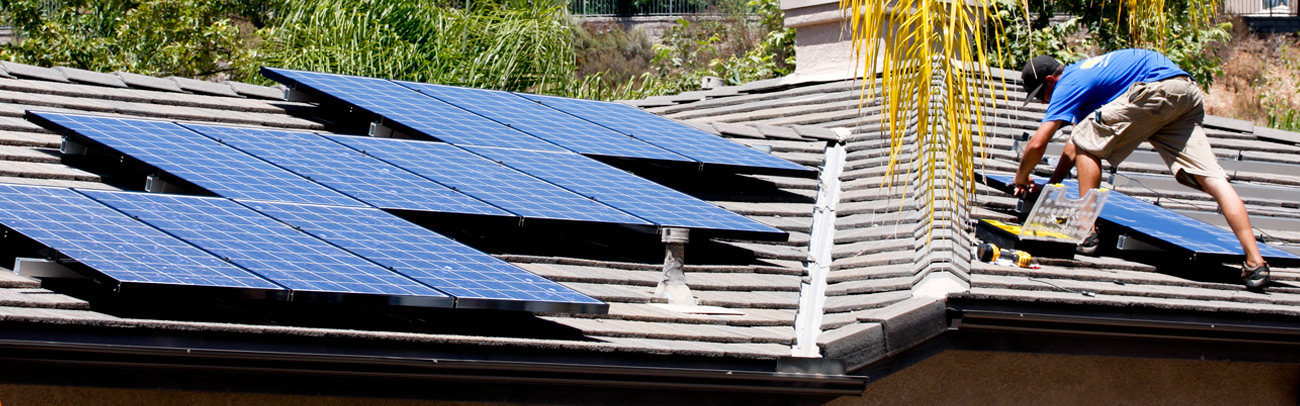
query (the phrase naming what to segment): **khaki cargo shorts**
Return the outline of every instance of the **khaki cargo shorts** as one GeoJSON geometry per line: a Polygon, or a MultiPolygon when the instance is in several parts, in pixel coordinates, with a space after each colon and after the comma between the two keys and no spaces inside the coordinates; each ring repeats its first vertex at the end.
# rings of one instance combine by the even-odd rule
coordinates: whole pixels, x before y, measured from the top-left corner
{"type": "Polygon", "coordinates": [[[1204,117],[1202,92],[1189,78],[1183,76],[1156,82],[1134,84],[1119,98],[1101,107],[1075,126],[1071,139],[1077,149],[1106,160],[1116,167],[1144,141],[1149,141],[1172,171],[1179,183],[1200,190],[1200,186],[1192,175],[1226,178],[1226,174],[1217,162],[1201,124],[1204,117]]]}

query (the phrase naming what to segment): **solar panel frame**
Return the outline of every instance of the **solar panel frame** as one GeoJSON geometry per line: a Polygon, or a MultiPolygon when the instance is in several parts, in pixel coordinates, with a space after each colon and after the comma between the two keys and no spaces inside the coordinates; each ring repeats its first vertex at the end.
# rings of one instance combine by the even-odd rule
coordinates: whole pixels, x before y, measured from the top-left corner
{"type": "Polygon", "coordinates": [[[288,298],[288,290],[252,272],[224,261],[186,242],[98,202],[72,189],[8,184],[0,184],[0,222],[5,226],[78,262],[99,275],[117,283],[119,292],[131,291],[135,285],[223,289],[237,296],[276,299],[288,298]]]}
{"type": "Polygon", "coordinates": [[[368,303],[426,307],[452,307],[454,302],[450,296],[364,259],[230,200],[219,198],[127,192],[83,191],[85,195],[199,247],[292,290],[292,301],[368,303]]]}
{"type": "Polygon", "coordinates": [[[786,235],[784,231],[719,207],[681,192],[663,186],[584,156],[570,153],[561,153],[482,147],[464,147],[472,152],[502,162],[506,165],[655,223],[659,226],[777,234],[786,235]]]}
{"type": "Polygon", "coordinates": [[[450,143],[484,145],[510,146],[542,150],[563,150],[563,148],[541,139],[505,126],[476,114],[427,96],[388,80],[382,79],[264,67],[260,71],[266,77],[294,88],[306,88],[323,96],[351,105],[422,134],[450,143]]]}
{"type": "Polygon", "coordinates": [[[99,116],[28,112],[29,119],[47,127],[55,127],[67,133],[84,138],[126,155],[207,190],[226,197],[247,199],[358,206],[368,205],[327,187],[306,179],[297,174],[231,147],[217,142],[172,122],[99,116]]]}
{"type": "Polygon", "coordinates": [[[304,231],[455,297],[457,308],[477,308],[550,312],[603,313],[608,312],[608,305],[465,245],[377,209],[264,202],[242,202],[246,206],[304,231]]]}
{"type": "Polygon", "coordinates": [[[502,216],[515,216],[506,211],[400,168],[370,157],[311,132],[190,124],[180,124],[198,133],[289,170],[315,182],[319,183],[379,208],[467,214],[502,216]]]}
{"type": "Polygon", "coordinates": [[[464,150],[454,145],[404,140],[339,136],[325,136],[327,138],[450,187],[468,195],[490,203],[525,218],[580,221],[648,226],[652,223],[586,197],[464,150]]]}
{"type": "MultiPolygon", "coordinates": [[[[1129,230],[1130,235],[1151,244],[1188,253],[1194,258],[1201,257],[1217,258],[1238,257],[1244,255],[1239,241],[1234,234],[1204,222],[1149,203],[1112,189],[1099,217],[1103,228],[1108,225],[1129,230]],[[1192,240],[1192,236],[1204,236],[1203,240],[1192,240]]],[[[1258,246],[1262,255],[1272,264],[1300,264],[1300,257],[1259,241],[1258,246]]],[[[997,183],[996,187],[1004,191],[1012,191],[1012,176],[984,173],[983,178],[997,183]]],[[[1071,198],[1077,198],[1078,183],[1072,180],[1063,182],[1069,189],[1071,198]]]]}
{"type": "MultiPolygon", "coordinates": [[[[421,83],[398,81],[400,85],[503,124],[581,154],[602,156],[696,163],[695,159],[670,151],[558,110],[552,109],[509,92],[484,89],[477,89],[421,83]]],[[[533,149],[522,145],[491,145],[483,143],[453,142],[459,145],[492,146],[512,148],[533,149]]]]}
{"type": "Polygon", "coordinates": [[[521,97],[593,123],[636,138],[642,141],[693,159],[703,163],[739,167],[765,168],[801,172],[815,172],[815,170],[756,150],[747,146],[627,105],[617,103],[521,93],[514,93],[521,97]]]}

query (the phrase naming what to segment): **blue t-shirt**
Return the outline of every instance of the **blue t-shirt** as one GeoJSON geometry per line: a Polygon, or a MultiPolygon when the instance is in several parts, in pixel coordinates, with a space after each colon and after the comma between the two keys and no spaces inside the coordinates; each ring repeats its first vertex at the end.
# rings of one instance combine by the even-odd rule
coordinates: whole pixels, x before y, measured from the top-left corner
{"type": "Polygon", "coordinates": [[[1124,49],[1098,56],[1067,66],[1064,70],[1061,78],[1056,84],[1043,122],[1059,120],[1077,124],[1081,119],[1103,105],[1117,98],[1135,82],[1153,82],[1188,74],[1163,55],[1154,51],[1138,49],[1124,49]]]}

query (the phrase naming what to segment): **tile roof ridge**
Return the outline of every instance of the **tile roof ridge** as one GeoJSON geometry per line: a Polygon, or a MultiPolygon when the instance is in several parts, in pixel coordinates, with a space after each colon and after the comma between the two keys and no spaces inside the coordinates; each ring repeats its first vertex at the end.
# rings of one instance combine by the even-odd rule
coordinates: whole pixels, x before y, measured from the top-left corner
{"type": "Polygon", "coordinates": [[[33,80],[122,89],[139,89],[177,93],[186,93],[237,98],[247,98],[273,100],[284,100],[283,85],[263,86],[249,83],[226,80],[215,82],[172,76],[164,78],[121,71],[111,72],[101,72],[65,66],[45,67],[10,61],[0,61],[0,77],[23,80],[33,80]]]}

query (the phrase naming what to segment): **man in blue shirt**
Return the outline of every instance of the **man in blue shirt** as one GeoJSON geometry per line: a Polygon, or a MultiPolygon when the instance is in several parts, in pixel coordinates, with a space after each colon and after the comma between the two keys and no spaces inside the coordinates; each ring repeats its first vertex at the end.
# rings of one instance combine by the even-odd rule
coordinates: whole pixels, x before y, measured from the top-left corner
{"type": "MultiPolygon", "coordinates": [[[[1055,133],[1065,125],[1074,124],[1073,134],[1066,144],[1058,165],[1048,183],[1060,182],[1073,166],[1077,171],[1080,195],[1100,185],[1101,158],[1116,167],[1143,141],[1149,142],[1164,160],[1180,183],[1208,193],[1216,200],[1245,253],[1242,278],[1250,290],[1261,290],[1269,281],[1269,268],[1261,256],[1243,203],[1230,184],[1212,152],[1201,124],[1204,116],[1202,94],[1188,74],[1163,55],[1149,50],[1126,49],[1105,54],[1065,67],[1049,56],[1038,56],[1025,65],[1022,74],[1028,101],[1037,98],[1049,104],[1046,115],[1024,152],[1014,181],[1017,195],[1029,194],[1037,189],[1029,176],[1055,133]]],[[[1080,252],[1091,254],[1096,252],[1098,241],[1095,230],[1080,246],[1080,252]]]]}

